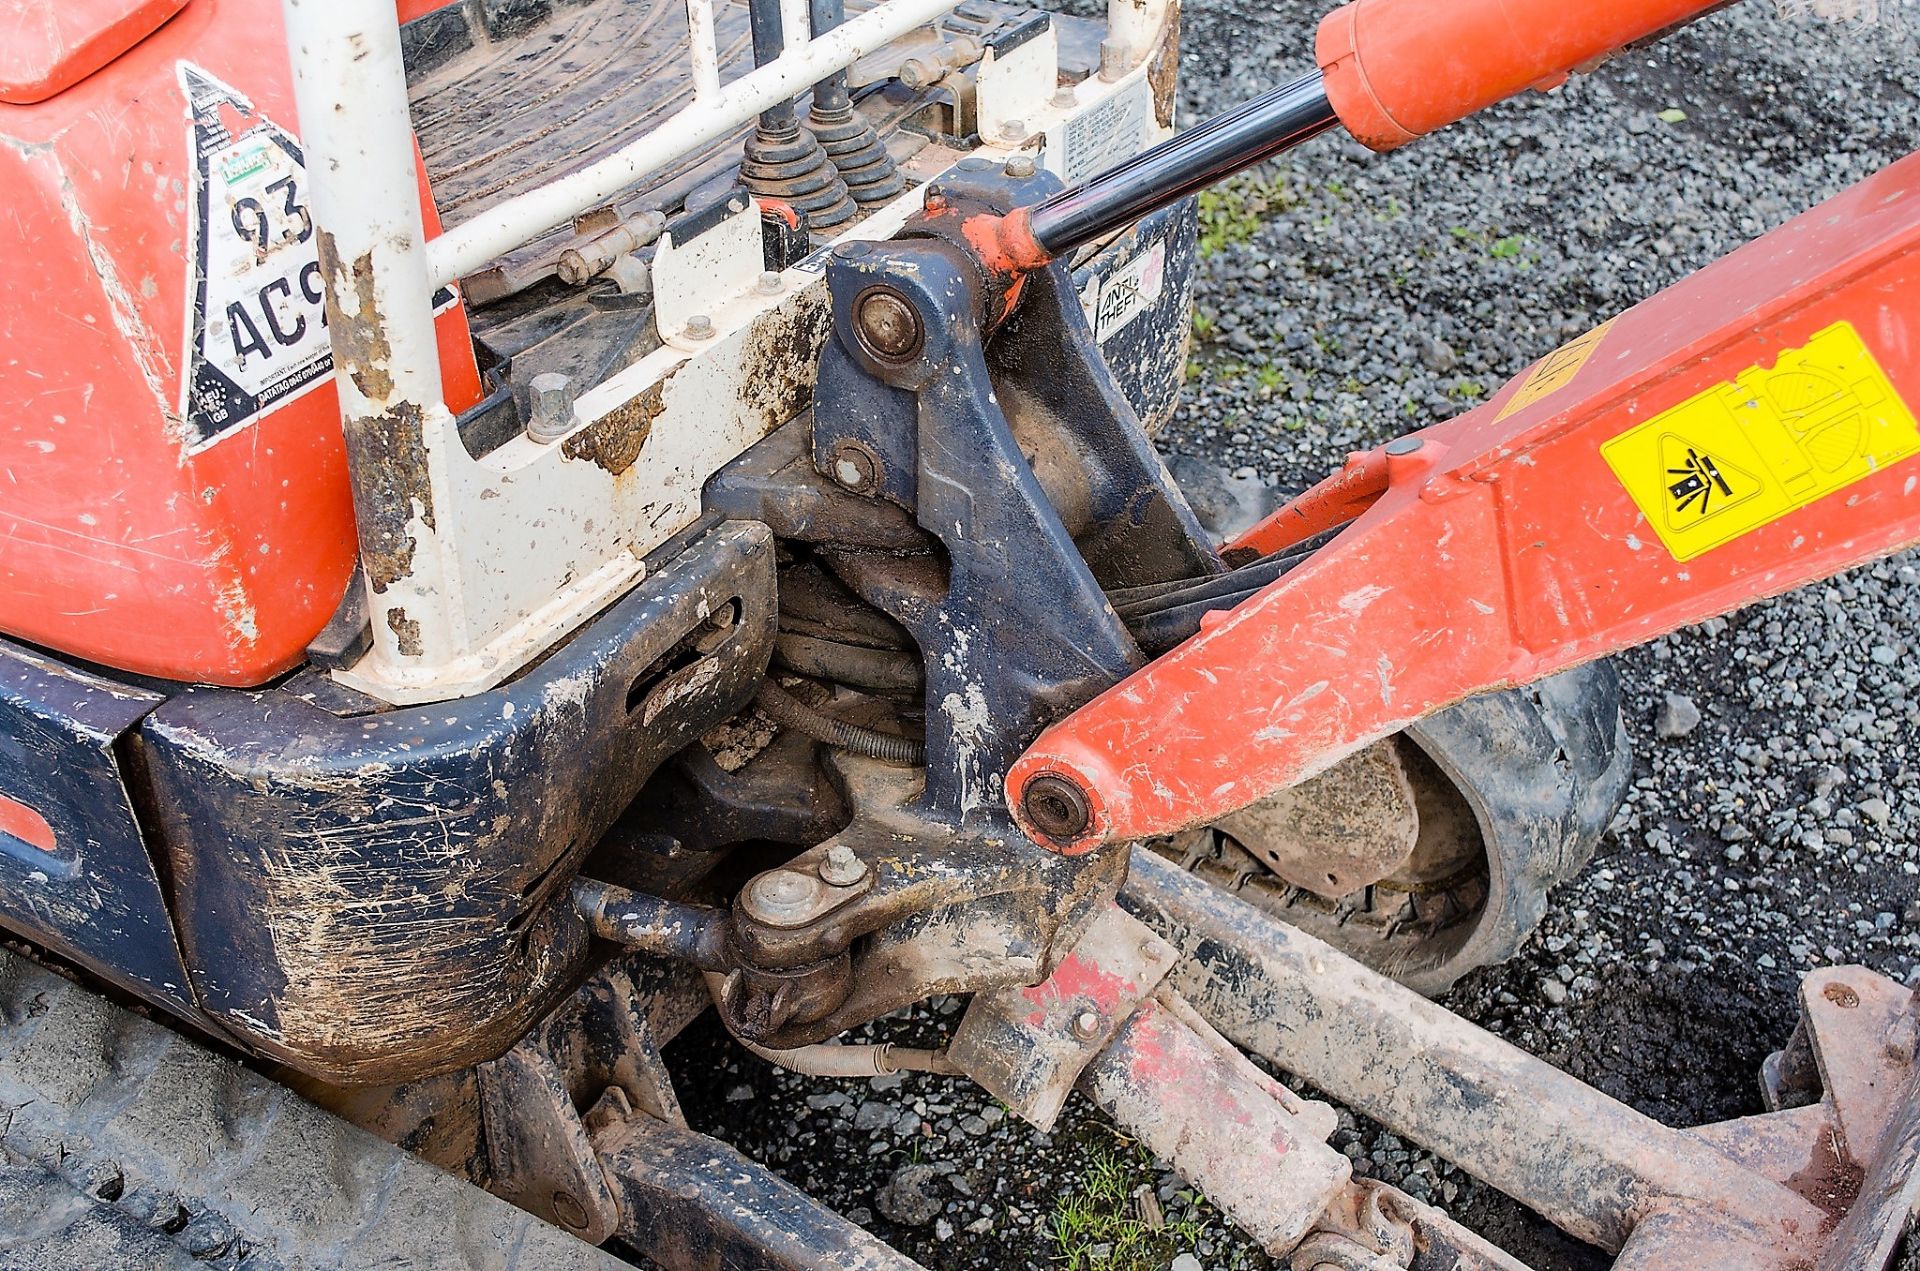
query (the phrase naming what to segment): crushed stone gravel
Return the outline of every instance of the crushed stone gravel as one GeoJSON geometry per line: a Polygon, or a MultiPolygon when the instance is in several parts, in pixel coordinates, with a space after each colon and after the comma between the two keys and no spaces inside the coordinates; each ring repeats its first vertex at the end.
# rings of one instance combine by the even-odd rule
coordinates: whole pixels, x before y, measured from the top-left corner
{"type": "MultiPolygon", "coordinates": [[[[1920,134],[1920,22],[1829,26],[1750,3],[1719,13],[1665,42],[1387,157],[1330,136],[1206,200],[1193,371],[1185,403],[1161,440],[1168,452],[1204,458],[1234,475],[1213,497],[1252,507],[1266,487],[1297,491],[1332,469],[1347,452],[1461,412],[1552,348],[1906,153],[1920,134]]],[[[1792,1029],[1798,977],[1815,966],[1847,962],[1920,982],[1920,561],[1906,555],[1658,640],[1621,658],[1638,773],[1629,797],[1587,872],[1557,893],[1545,922],[1517,959],[1472,975],[1446,999],[1451,1008],[1666,1122],[1685,1125],[1759,1111],[1758,1064],[1792,1029]]],[[[772,1069],[733,1047],[709,1020],[669,1049],[693,1119],[933,1268],[1262,1268],[1274,1265],[1166,1166],[1125,1141],[1077,1096],[1050,1136],[1021,1125],[971,1083],[915,1073],[860,1082],[811,1081],[772,1069]],[[1093,1198],[1088,1178],[1117,1172],[1131,1192],[1093,1198]],[[1066,1232],[1059,1214],[1079,1197],[1098,1220],[1066,1232]]],[[[1184,119],[1196,121],[1305,69],[1318,3],[1188,0],[1182,59],[1184,119]]],[[[1367,1174],[1454,1212],[1543,1271],[1584,1271],[1607,1262],[1416,1146],[1343,1112],[1334,1142],[1367,1174]]],[[[931,1045],[951,1029],[960,1004],[948,998],[859,1031],[862,1036],[931,1045]]]]}

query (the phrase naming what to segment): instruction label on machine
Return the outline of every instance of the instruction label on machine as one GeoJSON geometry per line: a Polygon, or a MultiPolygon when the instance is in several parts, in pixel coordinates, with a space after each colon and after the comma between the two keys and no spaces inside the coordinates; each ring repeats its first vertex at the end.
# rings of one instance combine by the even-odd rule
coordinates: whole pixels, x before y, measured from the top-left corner
{"type": "Polygon", "coordinates": [[[1757,365],[1602,444],[1603,457],[1676,561],[1686,561],[1793,512],[1920,451],[1920,426],[1853,326],[1842,321],[1817,333],[1803,348],[1783,352],[1770,370],[1757,365]]]}
{"type": "MultiPolygon", "coordinates": [[[[293,400],[331,377],[332,359],[315,228],[309,211],[304,157],[296,138],[255,110],[248,98],[200,68],[182,61],[177,72],[189,108],[190,148],[195,187],[189,282],[189,319],[181,411],[195,434],[191,449],[199,450],[293,400]]],[[[444,288],[433,297],[436,312],[454,303],[452,290],[444,288]]]]}
{"type": "Polygon", "coordinates": [[[1151,86],[1143,79],[1135,82],[1066,122],[1064,133],[1064,154],[1061,175],[1070,186],[1103,171],[1138,153],[1147,137],[1148,123],[1152,115],[1151,86]]]}

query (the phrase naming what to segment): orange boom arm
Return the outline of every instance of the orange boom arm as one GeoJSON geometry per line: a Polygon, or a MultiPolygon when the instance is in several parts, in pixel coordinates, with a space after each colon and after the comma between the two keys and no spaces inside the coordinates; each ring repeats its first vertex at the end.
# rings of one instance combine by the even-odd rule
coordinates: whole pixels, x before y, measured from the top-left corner
{"type": "Polygon", "coordinates": [[[1204,824],[1327,768],[1347,754],[1465,696],[1528,682],[1920,542],[1920,155],[1901,162],[1550,355],[1476,411],[1374,451],[1250,532],[1236,545],[1270,553],[1350,516],[1346,529],[1305,563],[1041,735],[1009,773],[1008,797],[1018,816],[1029,783],[1046,774],[1080,787],[1092,812],[1085,832],[1054,847],[1070,853],[1204,824]]]}

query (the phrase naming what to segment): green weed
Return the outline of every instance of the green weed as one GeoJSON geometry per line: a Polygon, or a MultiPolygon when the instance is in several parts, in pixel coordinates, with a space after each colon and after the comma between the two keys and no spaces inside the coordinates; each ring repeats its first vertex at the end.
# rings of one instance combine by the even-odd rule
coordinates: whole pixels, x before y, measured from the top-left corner
{"type": "Polygon", "coordinates": [[[1197,198],[1199,228],[1198,249],[1202,256],[1212,256],[1230,246],[1249,241],[1267,220],[1293,206],[1298,201],[1279,176],[1256,169],[1200,192],[1197,198]]]}
{"type": "Polygon", "coordinates": [[[1130,1152],[1096,1144],[1088,1154],[1086,1165],[1073,1189],[1057,1201],[1049,1225],[1055,1248],[1054,1259],[1070,1271],[1155,1271],[1166,1266],[1180,1250],[1192,1248],[1202,1231],[1194,1219],[1166,1220],[1156,1229],[1138,1215],[1133,1197],[1138,1187],[1154,1182],[1148,1155],[1135,1144],[1126,1144],[1130,1152]]]}

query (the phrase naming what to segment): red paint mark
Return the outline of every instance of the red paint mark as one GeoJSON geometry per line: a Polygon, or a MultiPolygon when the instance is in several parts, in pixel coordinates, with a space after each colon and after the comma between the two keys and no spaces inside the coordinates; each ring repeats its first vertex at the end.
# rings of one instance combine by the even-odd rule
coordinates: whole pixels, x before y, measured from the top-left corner
{"type": "Polygon", "coordinates": [[[1104,970],[1075,952],[1070,954],[1058,965],[1049,979],[1038,985],[1022,988],[1021,993],[1037,1008],[1027,1016],[1028,1026],[1039,1027],[1044,1024],[1048,1008],[1062,1002],[1075,1001],[1111,1014],[1122,1001],[1139,995],[1135,982],[1104,970]]]}
{"type": "Polygon", "coordinates": [[[966,217],[961,224],[962,235],[982,262],[991,270],[1017,275],[1049,264],[1051,257],[1032,236],[1028,212],[1023,207],[1004,217],[989,212],[966,217]]]}
{"type": "Polygon", "coordinates": [[[41,851],[51,853],[58,850],[54,834],[45,818],[35,810],[4,795],[0,795],[0,834],[5,834],[41,851]]]}

